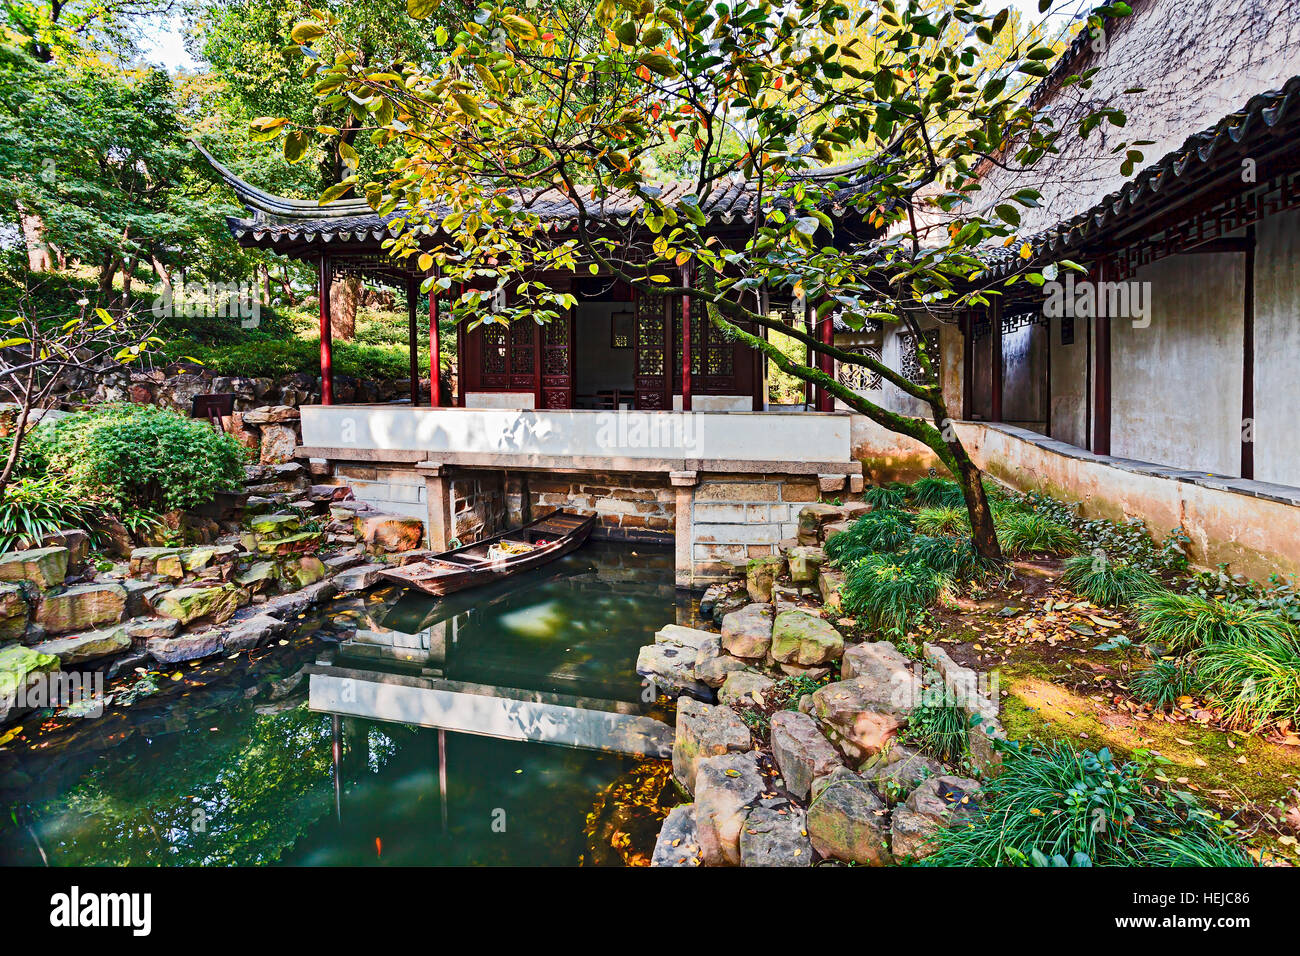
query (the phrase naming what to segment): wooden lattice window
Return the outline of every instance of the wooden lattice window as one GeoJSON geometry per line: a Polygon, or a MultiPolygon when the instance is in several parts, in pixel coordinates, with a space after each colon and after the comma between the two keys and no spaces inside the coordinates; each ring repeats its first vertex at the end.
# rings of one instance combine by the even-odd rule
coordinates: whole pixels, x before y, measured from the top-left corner
{"type": "Polygon", "coordinates": [[[482,337],[481,370],[484,376],[506,375],[508,371],[508,344],[507,327],[497,324],[481,325],[482,337]]]}

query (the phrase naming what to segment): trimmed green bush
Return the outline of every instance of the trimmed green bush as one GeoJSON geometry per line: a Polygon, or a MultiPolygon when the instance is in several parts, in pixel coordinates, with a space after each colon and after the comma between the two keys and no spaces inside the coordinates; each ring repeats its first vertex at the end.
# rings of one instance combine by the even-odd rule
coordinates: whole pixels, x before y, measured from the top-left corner
{"type": "Polygon", "coordinates": [[[1000,774],[984,782],[978,818],[969,824],[939,832],[937,851],[923,861],[930,866],[1037,865],[1057,859],[1079,865],[1156,865],[1159,861],[1213,859],[1216,865],[1249,866],[1252,861],[1227,835],[1227,828],[1189,794],[1161,789],[1149,777],[1153,759],[1143,751],[1127,762],[1116,762],[1106,748],[1094,753],[1060,742],[1036,748],[1004,744],[1000,774]]]}
{"type": "Polygon", "coordinates": [[[132,508],[160,511],[188,508],[211,501],[216,492],[240,487],[246,451],[233,437],[216,432],[206,420],[191,419],[150,405],[110,404],[41,424],[28,438],[25,451],[28,467],[36,467],[74,494],[119,510],[132,508]]]}
{"type": "Polygon", "coordinates": [[[1103,554],[1080,554],[1066,560],[1062,580],[1067,586],[1086,597],[1095,604],[1105,606],[1127,605],[1144,595],[1160,589],[1160,581],[1151,572],[1125,562],[1114,562],[1103,554]]]}
{"type": "Polygon", "coordinates": [[[1144,596],[1138,603],[1137,618],[1147,638],[1175,652],[1194,650],[1208,644],[1255,644],[1292,637],[1295,633],[1291,625],[1276,612],[1253,608],[1231,601],[1223,601],[1192,595],[1161,591],[1144,596]]]}
{"type": "MultiPolygon", "coordinates": [[[[215,374],[274,378],[299,373],[317,377],[320,371],[320,347],[318,339],[293,337],[284,339],[256,339],[249,341],[210,345],[188,340],[177,340],[167,344],[166,353],[171,359],[194,358],[215,374]]],[[[409,375],[409,354],[405,347],[363,344],[338,341],[333,344],[333,367],[336,374],[380,381],[403,379],[409,375]]],[[[427,375],[428,361],[426,356],[421,359],[421,368],[427,375]]]]}

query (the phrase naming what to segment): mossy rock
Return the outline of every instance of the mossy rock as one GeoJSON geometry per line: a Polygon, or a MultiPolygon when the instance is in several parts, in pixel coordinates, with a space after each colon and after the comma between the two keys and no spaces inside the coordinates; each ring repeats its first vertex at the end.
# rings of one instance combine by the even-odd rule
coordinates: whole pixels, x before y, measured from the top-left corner
{"type": "Polygon", "coordinates": [[[0,554],[0,581],[15,582],[28,582],[40,588],[49,588],[63,584],[67,573],[70,553],[66,547],[53,546],[0,554]]]}
{"type": "Polygon", "coordinates": [[[21,585],[14,583],[0,584],[0,640],[8,640],[21,638],[26,630],[30,615],[30,609],[21,585]]]}
{"type": "Polygon", "coordinates": [[[833,626],[823,619],[799,610],[786,610],[777,615],[773,627],[770,655],[775,661],[806,666],[822,664],[838,659],[843,655],[844,647],[843,637],[833,626]]]}
{"type": "Polygon", "coordinates": [[[176,588],[166,592],[155,602],[154,609],[159,615],[177,620],[183,625],[202,618],[210,620],[214,623],[220,623],[230,618],[241,607],[250,601],[249,591],[234,585],[223,585],[214,587],[188,587],[176,588]]]}
{"type": "Polygon", "coordinates": [[[16,706],[19,689],[27,686],[33,678],[45,673],[58,671],[60,667],[58,657],[19,645],[11,645],[0,650],[0,727],[8,720],[16,706]]]}
{"type": "Polygon", "coordinates": [[[282,537],[296,533],[301,530],[301,519],[298,515],[283,513],[278,513],[255,517],[247,522],[248,526],[253,533],[262,536],[282,537]]]}

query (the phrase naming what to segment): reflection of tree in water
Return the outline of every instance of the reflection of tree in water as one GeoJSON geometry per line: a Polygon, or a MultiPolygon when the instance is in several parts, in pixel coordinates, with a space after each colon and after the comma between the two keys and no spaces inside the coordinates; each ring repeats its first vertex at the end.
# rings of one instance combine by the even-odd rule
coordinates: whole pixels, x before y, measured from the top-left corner
{"type": "MultiPolygon", "coordinates": [[[[154,743],[121,747],[107,760],[98,761],[68,792],[33,811],[39,834],[52,863],[67,865],[240,865],[272,863],[314,825],[333,811],[330,716],[315,714],[302,707],[267,716],[257,716],[251,707],[223,716],[216,732],[197,726],[154,743]]],[[[391,757],[394,744],[372,733],[365,762],[377,766],[391,757]]]]}
{"type": "Polygon", "coordinates": [[[585,830],[589,847],[582,861],[584,865],[611,865],[648,866],[659,830],[669,810],[677,802],[673,789],[670,763],[664,761],[645,761],[635,766],[598,793],[587,819],[585,830]]]}

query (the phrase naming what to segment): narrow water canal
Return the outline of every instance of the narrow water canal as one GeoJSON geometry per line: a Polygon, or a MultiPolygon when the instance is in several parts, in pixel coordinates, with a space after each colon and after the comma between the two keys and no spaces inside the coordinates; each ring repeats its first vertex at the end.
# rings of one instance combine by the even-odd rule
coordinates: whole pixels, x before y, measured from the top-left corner
{"type": "Polygon", "coordinates": [[[671,551],[593,542],[581,551],[535,573],[440,601],[392,589],[331,603],[280,643],[226,659],[125,677],[109,684],[116,703],[98,718],[28,716],[21,736],[0,749],[0,862],[34,865],[211,864],[619,864],[647,857],[672,791],[663,749],[666,716],[645,700],[633,668],[637,650],[662,624],[687,618],[687,598],[674,590],[671,551]]]}

